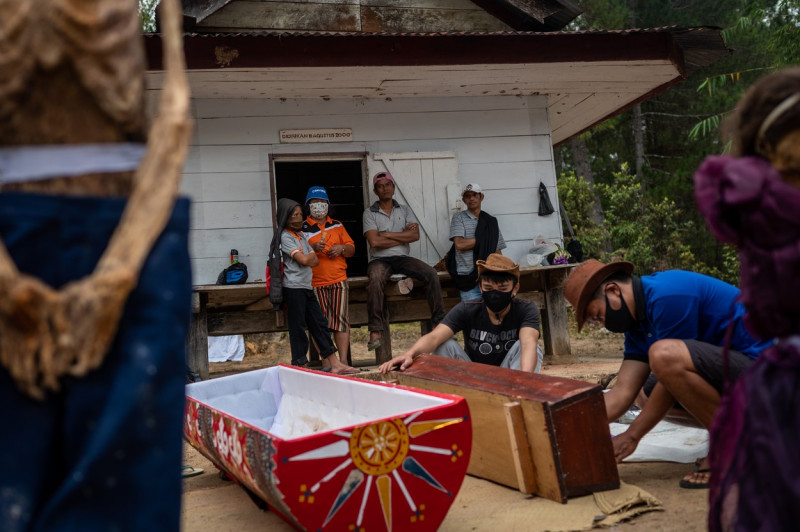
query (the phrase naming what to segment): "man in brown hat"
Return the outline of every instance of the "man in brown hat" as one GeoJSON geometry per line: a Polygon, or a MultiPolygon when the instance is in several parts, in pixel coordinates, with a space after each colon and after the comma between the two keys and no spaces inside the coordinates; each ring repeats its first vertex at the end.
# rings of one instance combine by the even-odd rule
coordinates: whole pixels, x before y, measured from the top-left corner
{"type": "Polygon", "coordinates": [[[543,353],[538,347],[539,331],[539,311],[535,303],[515,298],[519,288],[519,266],[508,257],[495,253],[489,255],[485,261],[479,259],[476,263],[479,277],[478,282],[482,295],[481,299],[463,301],[455,306],[431,332],[421,337],[410,349],[380,366],[381,373],[386,373],[396,366],[403,370],[410,366],[417,355],[431,353],[449,358],[470,361],[536,373],[540,372],[543,353]],[[465,343],[464,349],[452,338],[458,331],[463,331],[465,343]]]}
{"type": "MultiPolygon", "coordinates": [[[[731,336],[727,378],[735,380],[770,343],[756,340],[745,329],[743,322],[744,308],[737,300],[739,289],[725,282],[693,272],[672,270],[640,277],[632,275],[634,264],[624,261],[605,264],[592,259],[583,263],[572,272],[565,287],[565,296],[574,308],[579,331],[587,320],[602,323],[610,332],[625,333],[624,355],[615,386],[604,396],[609,422],[616,420],[636,401],[643,409],[627,431],[613,438],[616,459],[621,461],[633,452],[641,438],[675,407],[708,429],[720,400],[720,395],[726,379],[723,352],[726,334],[730,330],[731,336]]],[[[688,488],[704,488],[708,486],[708,467],[705,459],[698,461],[693,472],[682,479],[680,486],[688,488]]]]}

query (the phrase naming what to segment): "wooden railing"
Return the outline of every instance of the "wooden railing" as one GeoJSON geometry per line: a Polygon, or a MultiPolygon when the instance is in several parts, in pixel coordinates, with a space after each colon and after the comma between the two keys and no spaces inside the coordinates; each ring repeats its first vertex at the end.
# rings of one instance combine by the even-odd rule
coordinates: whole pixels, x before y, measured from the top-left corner
{"type": "MultiPolygon", "coordinates": [[[[273,310],[262,281],[240,285],[198,285],[194,287],[192,310],[192,323],[188,340],[187,364],[192,371],[200,374],[203,379],[208,378],[208,359],[207,336],[287,331],[285,314],[273,310]]],[[[519,297],[536,302],[541,311],[541,333],[546,361],[573,362],[570,345],[565,301],[563,295],[563,287],[572,265],[530,268],[521,270],[519,297]]],[[[388,360],[392,357],[390,323],[421,322],[421,334],[430,330],[430,313],[422,286],[417,282],[411,292],[404,295],[396,282],[391,282],[386,286],[385,299],[387,321],[384,325],[384,340],[376,355],[376,364],[388,360]]],[[[366,298],[366,277],[348,278],[350,293],[350,320],[352,328],[367,325],[366,298]]],[[[445,307],[447,311],[460,301],[458,292],[447,273],[439,272],[439,278],[442,288],[445,307]]]]}

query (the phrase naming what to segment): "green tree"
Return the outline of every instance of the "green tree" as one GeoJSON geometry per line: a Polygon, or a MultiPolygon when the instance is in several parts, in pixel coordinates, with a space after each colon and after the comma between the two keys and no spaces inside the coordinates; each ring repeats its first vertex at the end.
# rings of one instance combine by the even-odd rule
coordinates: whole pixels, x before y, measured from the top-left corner
{"type": "MultiPolygon", "coordinates": [[[[671,254],[670,263],[683,255],[685,263],[676,263],[671,266],[726,273],[730,268],[732,253],[713,238],[695,207],[692,175],[705,156],[723,151],[725,146],[714,129],[726,110],[732,109],[745,88],[769,69],[789,63],[797,63],[800,46],[797,18],[799,0],[585,0],[579,3],[585,14],[576,20],[575,29],[621,29],[629,27],[693,26],[708,25],[731,28],[723,33],[734,52],[704,71],[691,74],[686,81],[641,104],[641,118],[638,122],[633,111],[626,112],[590,130],[581,137],[588,153],[582,159],[589,162],[596,197],[600,197],[602,185],[616,184],[621,166],[626,164],[649,206],[666,208],[662,201],[667,198],[688,224],[681,229],[681,244],[689,247],[691,255],[671,254]],[[708,134],[689,139],[689,132],[700,122],[705,120],[708,134]],[[696,89],[707,79],[711,79],[700,93],[696,89]],[[731,72],[739,82],[731,84],[731,72]]],[[[619,243],[622,229],[618,226],[627,214],[619,210],[621,218],[612,221],[612,213],[605,212],[604,218],[611,244],[608,249],[631,249],[619,243]]],[[[577,173],[580,178],[588,171],[579,171],[570,146],[558,148],[559,174],[577,173]]],[[[667,232],[670,227],[663,224],[650,224],[649,231],[667,232]]],[[[609,201],[600,198],[604,211],[609,201]]]]}
{"type": "Polygon", "coordinates": [[[143,32],[156,32],[156,25],[155,10],[160,0],[139,0],[139,10],[142,22],[142,28],[143,32]]]}
{"type": "Polygon", "coordinates": [[[603,260],[624,259],[635,263],[638,273],[645,274],[668,269],[687,269],[704,273],[735,283],[738,275],[738,265],[734,248],[727,246],[722,249],[722,258],[717,265],[709,264],[698,258],[687,242],[687,237],[696,230],[694,221],[689,218],[673,199],[667,197],[655,198],[645,193],[641,184],[630,172],[627,164],[622,164],[609,183],[603,183],[593,186],[572,174],[562,174],[558,181],[558,194],[566,209],[574,214],[570,219],[583,247],[585,256],[603,260]],[[589,215],[596,194],[601,200],[605,214],[605,224],[597,225],[589,215]],[[605,251],[602,244],[605,240],[611,242],[611,251],[605,251]]]}

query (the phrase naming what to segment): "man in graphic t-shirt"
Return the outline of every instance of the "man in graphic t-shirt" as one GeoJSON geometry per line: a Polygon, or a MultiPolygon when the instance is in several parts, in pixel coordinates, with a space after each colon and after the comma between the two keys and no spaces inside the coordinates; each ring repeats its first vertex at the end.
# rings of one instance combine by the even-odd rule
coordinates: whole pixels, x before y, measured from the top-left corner
{"type": "Polygon", "coordinates": [[[423,336],[406,352],[381,365],[380,371],[385,374],[396,366],[403,370],[412,365],[415,357],[421,354],[429,353],[450,358],[538,373],[541,368],[543,352],[538,348],[539,330],[539,311],[535,303],[515,298],[519,288],[519,267],[511,259],[495,253],[488,256],[486,261],[477,260],[478,284],[482,293],[482,298],[458,303],[431,332],[423,336]],[[463,331],[465,344],[463,348],[452,338],[458,331],[463,331]]]}

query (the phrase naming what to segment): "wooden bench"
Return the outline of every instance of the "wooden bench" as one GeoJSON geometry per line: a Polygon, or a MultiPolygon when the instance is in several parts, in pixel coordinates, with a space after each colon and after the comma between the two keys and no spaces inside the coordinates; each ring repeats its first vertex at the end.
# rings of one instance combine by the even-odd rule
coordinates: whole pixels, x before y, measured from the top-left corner
{"type": "MultiPolygon", "coordinates": [[[[192,306],[192,322],[187,343],[187,365],[204,379],[208,378],[208,336],[287,331],[284,313],[274,311],[267,295],[264,281],[239,285],[198,285],[194,287],[192,306]]],[[[564,284],[573,264],[522,269],[518,296],[536,302],[541,311],[541,331],[546,361],[563,363],[574,362],[570,348],[565,299],[563,295],[564,284]]],[[[396,281],[387,285],[385,302],[387,321],[384,325],[384,332],[390,331],[390,323],[422,321],[421,334],[430,330],[430,314],[424,291],[420,283],[416,282],[410,293],[403,294],[396,281]]],[[[367,277],[353,277],[348,279],[350,291],[350,319],[352,328],[367,325],[366,298],[367,277]]],[[[458,291],[446,272],[438,272],[445,306],[448,310],[460,301],[458,291]]],[[[390,334],[384,334],[383,344],[376,352],[376,364],[388,360],[392,357],[390,334]]]]}

